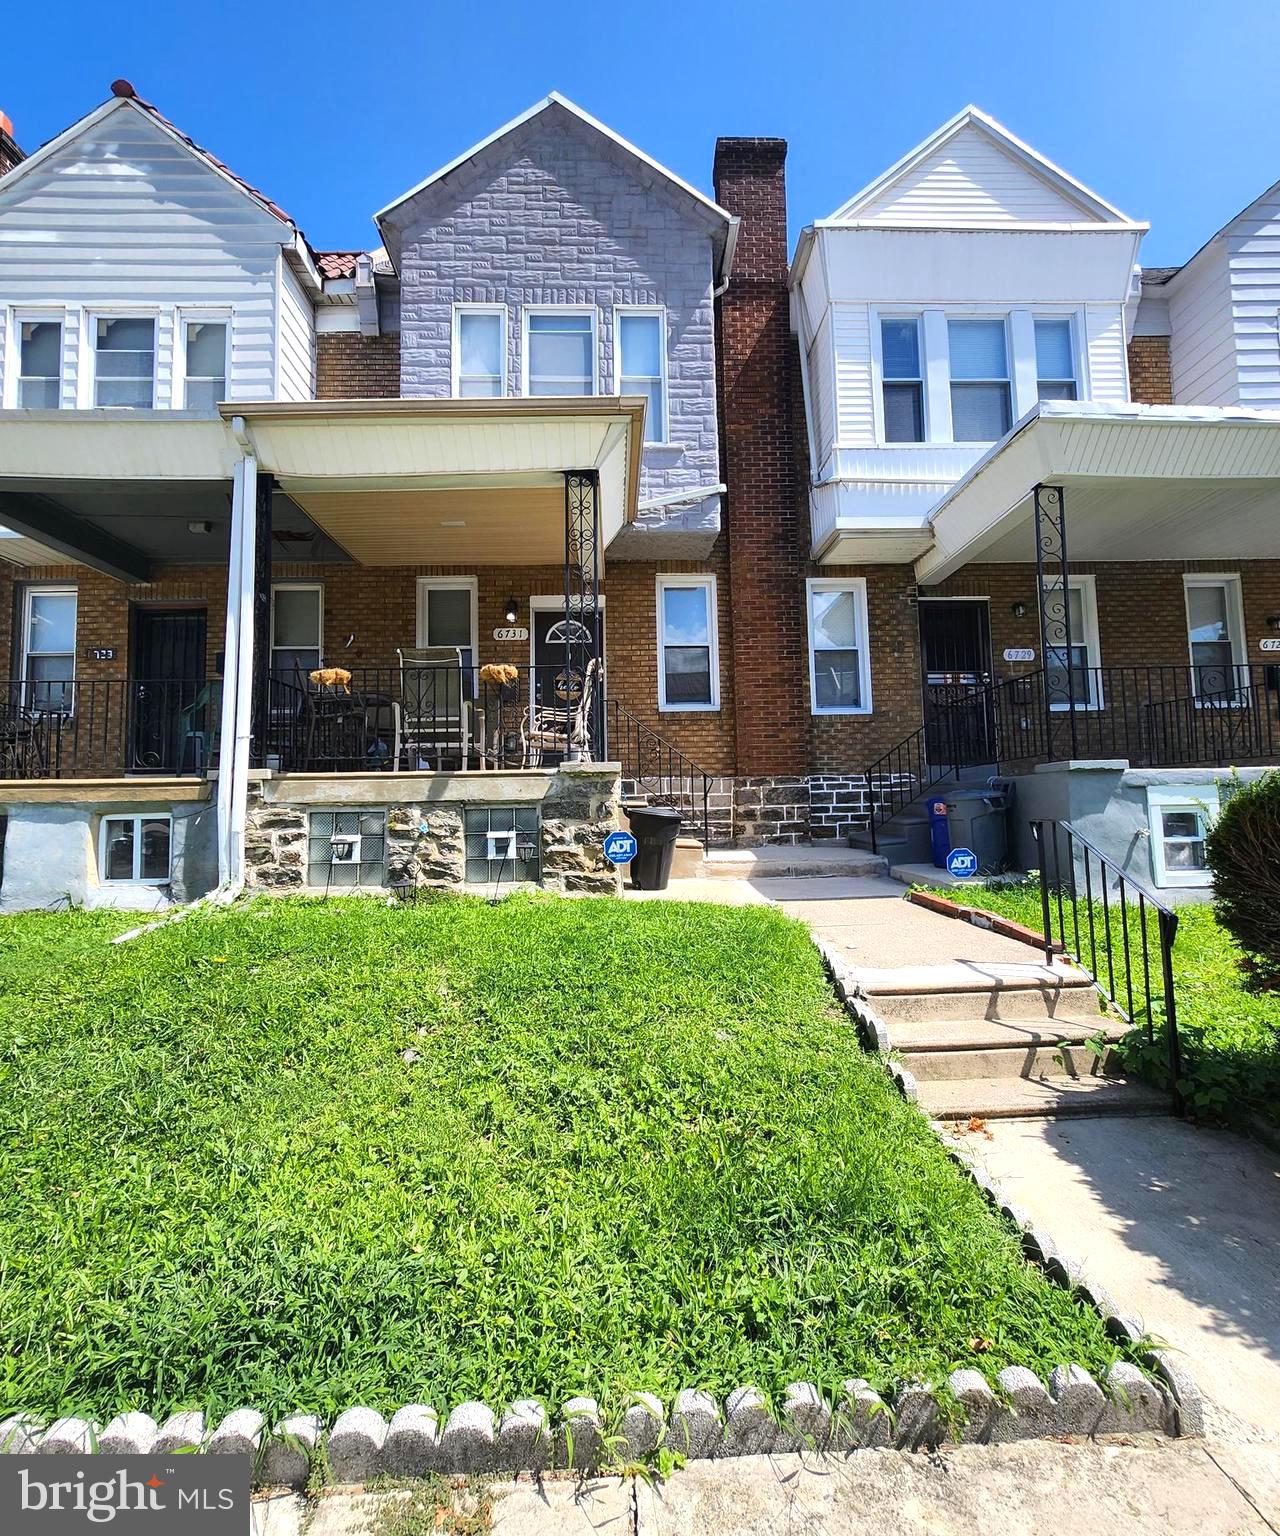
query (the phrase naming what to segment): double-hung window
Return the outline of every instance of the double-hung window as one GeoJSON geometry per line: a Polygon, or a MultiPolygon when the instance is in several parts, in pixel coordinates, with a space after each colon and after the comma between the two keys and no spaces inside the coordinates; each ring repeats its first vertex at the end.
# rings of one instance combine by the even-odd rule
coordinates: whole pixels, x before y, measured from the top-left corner
{"type": "Polygon", "coordinates": [[[187,319],[183,328],[184,358],[184,406],[186,410],[214,413],[217,403],[226,398],[228,338],[229,326],[226,320],[197,320],[187,319]]]}
{"type": "Polygon", "coordinates": [[[506,395],[507,315],[505,306],[476,306],[455,307],[453,347],[454,367],[454,396],[462,398],[500,397],[506,395]]]}
{"type": "Polygon", "coordinates": [[[321,584],[282,584],[273,586],[270,640],[270,675],[284,683],[306,690],[310,673],[320,667],[322,662],[322,625],[323,591],[321,584]]]}
{"type": "Polygon", "coordinates": [[[17,406],[27,409],[55,409],[59,407],[61,387],[62,324],[59,320],[19,319],[18,325],[19,364],[18,371],[17,406]]]}
{"type": "Polygon", "coordinates": [[[596,318],[594,309],[534,309],[525,311],[525,394],[531,396],[569,396],[592,395],[596,393],[596,318]]]}
{"type": "Polygon", "coordinates": [[[1069,617],[1069,644],[1049,644],[1046,651],[1046,687],[1051,708],[1064,711],[1074,704],[1076,708],[1095,709],[1100,707],[1102,699],[1099,638],[1095,583],[1092,576],[1069,577],[1065,596],[1066,610],[1064,615],[1062,587],[1046,585],[1042,597],[1045,608],[1046,632],[1051,641],[1063,637],[1063,627],[1069,617]]]}
{"type": "Polygon", "coordinates": [[[647,443],[664,443],[667,439],[667,368],[665,316],[660,309],[618,309],[616,313],[616,369],[618,390],[621,395],[643,396],[647,403],[644,433],[647,443]]]}
{"type": "Polygon", "coordinates": [[[1060,400],[1074,400],[1078,398],[1071,319],[1067,317],[1041,317],[1034,320],[1038,397],[1039,401],[1060,400]]]}
{"type": "Polygon", "coordinates": [[[77,591],[75,587],[32,587],[25,590],[22,620],[22,690],[24,707],[35,710],[68,714],[72,709],[76,643],[77,591]]]}
{"type": "Polygon", "coordinates": [[[107,816],[102,819],[100,837],[99,872],[101,881],[117,884],[166,884],[171,877],[172,816],[143,814],[126,816],[107,816]]]}
{"type": "Polygon", "coordinates": [[[659,661],[659,708],[665,711],[719,709],[719,691],[716,588],[715,577],[658,576],[657,581],[657,618],[659,661]]]}
{"type": "Polygon", "coordinates": [[[1006,326],[1004,319],[960,318],[952,317],[948,320],[953,438],[957,442],[994,442],[1003,436],[1011,427],[1011,397],[1006,326]]]}
{"type": "Polygon", "coordinates": [[[1226,704],[1239,703],[1243,666],[1243,627],[1240,585],[1237,577],[1208,575],[1184,577],[1193,694],[1199,701],[1226,704]]]}
{"type": "Polygon", "coordinates": [[[95,323],[95,405],[99,407],[119,407],[149,409],[154,405],[155,379],[155,340],[156,326],[154,318],[124,317],[98,317],[95,323]]]}
{"type": "Polygon", "coordinates": [[[866,584],[863,579],[813,578],[807,584],[811,709],[814,714],[865,714],[871,711],[866,584]]]}
{"type": "Polygon", "coordinates": [[[880,322],[883,387],[884,438],[886,442],[922,442],[924,438],[923,377],[921,365],[920,325],[918,318],[885,318],[880,322]]]}

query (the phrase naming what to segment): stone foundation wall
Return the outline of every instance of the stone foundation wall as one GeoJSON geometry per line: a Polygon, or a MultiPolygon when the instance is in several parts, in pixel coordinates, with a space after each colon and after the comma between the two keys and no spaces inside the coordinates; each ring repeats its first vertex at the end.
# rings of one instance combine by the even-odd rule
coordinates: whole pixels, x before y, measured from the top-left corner
{"type": "Polygon", "coordinates": [[[595,764],[522,774],[364,775],[322,781],[268,776],[250,786],[246,840],[246,887],[257,891],[300,892],[308,888],[308,817],[312,812],[339,811],[385,812],[387,821],[386,861],[389,880],[408,878],[421,890],[465,887],[465,811],[470,806],[537,805],[541,816],[540,885],[561,894],[618,894],[622,875],[604,858],[603,841],[618,825],[620,779],[616,765],[595,764]]]}

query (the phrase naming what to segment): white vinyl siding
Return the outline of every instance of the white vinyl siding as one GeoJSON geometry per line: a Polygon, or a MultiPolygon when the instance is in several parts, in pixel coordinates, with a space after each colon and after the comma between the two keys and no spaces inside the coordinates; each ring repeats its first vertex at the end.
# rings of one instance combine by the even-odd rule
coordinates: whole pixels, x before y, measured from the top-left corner
{"type": "Polygon", "coordinates": [[[1280,190],[1274,187],[1232,224],[1227,236],[1227,256],[1230,272],[1230,298],[1235,345],[1238,398],[1240,404],[1254,408],[1280,409],[1280,190]]]}
{"type": "Polygon", "coordinates": [[[1123,312],[1122,307],[1090,306],[1085,313],[1088,378],[1079,382],[1077,398],[1107,403],[1125,402],[1129,397],[1126,344],[1124,335],[1123,312]]]}
{"type": "MultiPolygon", "coordinates": [[[[53,305],[65,311],[63,405],[93,404],[92,334],[87,334],[87,317],[114,312],[152,313],[157,317],[156,407],[172,405],[174,311],[184,306],[217,306],[235,311],[229,395],[260,401],[274,396],[277,271],[282,241],[293,238],[287,228],[140,111],[125,106],[108,114],[68,145],[0,191],[0,294],[18,311],[53,305]]],[[[6,372],[17,364],[9,337],[2,357],[6,372]]],[[[13,397],[6,379],[3,399],[13,397]]]]}
{"type": "Polygon", "coordinates": [[[841,446],[870,446],[876,442],[876,413],[874,397],[869,313],[866,305],[842,304],[832,305],[837,407],[837,440],[841,446]]]}
{"type": "Polygon", "coordinates": [[[913,226],[965,226],[1013,223],[1073,223],[1088,217],[1082,209],[1029,167],[1022,164],[975,126],[966,126],[868,205],[857,212],[858,221],[913,226]]]}
{"type": "Polygon", "coordinates": [[[807,378],[814,439],[813,447],[815,462],[820,466],[825,463],[834,444],[834,412],[835,404],[833,383],[832,330],[831,310],[824,313],[808,348],[807,361],[807,378]]]}
{"type": "Polygon", "coordinates": [[[1225,250],[1216,243],[1199,255],[1185,276],[1179,276],[1169,296],[1171,331],[1171,365],[1174,399],[1180,403],[1219,405],[1239,404],[1239,394],[1231,311],[1230,274],[1225,250]]]}
{"type": "Polygon", "coordinates": [[[280,260],[279,349],[278,399],[287,400],[308,400],[315,398],[315,338],[313,310],[295,274],[282,255],[280,260]]]}

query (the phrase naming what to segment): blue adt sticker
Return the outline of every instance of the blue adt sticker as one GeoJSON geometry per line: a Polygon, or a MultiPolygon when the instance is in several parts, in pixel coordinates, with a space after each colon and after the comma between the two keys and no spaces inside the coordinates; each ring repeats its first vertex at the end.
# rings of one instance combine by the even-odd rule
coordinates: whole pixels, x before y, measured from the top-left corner
{"type": "Polygon", "coordinates": [[[947,871],[954,877],[968,877],[978,875],[978,861],[974,853],[966,848],[958,848],[952,850],[947,857],[946,864],[947,871]]]}
{"type": "Polygon", "coordinates": [[[635,837],[629,833],[615,830],[606,837],[603,847],[605,857],[616,865],[629,864],[636,855],[638,846],[635,837]]]}

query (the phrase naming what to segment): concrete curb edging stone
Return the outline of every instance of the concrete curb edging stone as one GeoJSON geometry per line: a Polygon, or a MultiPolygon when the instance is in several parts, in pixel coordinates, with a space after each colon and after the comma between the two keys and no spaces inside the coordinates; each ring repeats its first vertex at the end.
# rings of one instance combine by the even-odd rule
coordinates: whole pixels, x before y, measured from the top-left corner
{"type": "MultiPolygon", "coordinates": [[[[1160,1395],[1166,1407],[1162,1427],[1173,1436],[1198,1436],[1204,1433],[1202,1396],[1191,1375],[1169,1350],[1145,1350],[1140,1357],[1156,1379],[1121,1361],[1108,1374],[1108,1386],[1116,1389],[1113,1401],[1106,1404],[1093,1396],[1097,1386],[1079,1366],[1058,1366],[1051,1375],[1049,1389],[1055,1401],[1061,1393],[1073,1398],[1083,1418],[1096,1409],[1096,1433],[1124,1432],[1151,1415],[1151,1397],[1160,1395]]],[[[1024,1254],[1055,1283],[1098,1311],[1111,1338],[1138,1344],[1148,1335],[1138,1319],[1122,1313],[1104,1288],[1090,1281],[1081,1265],[1063,1254],[1054,1240],[1006,1195],[1001,1186],[978,1164],[969,1146],[934,1123],[933,1130],[954,1163],[982,1192],[987,1201],[1018,1229],[1024,1254]]],[[[888,1055],[891,1048],[888,1032],[842,956],[824,940],[811,935],[834,989],[869,1053],[878,1055],[884,1069],[906,1100],[918,1102],[915,1078],[888,1055]]],[[[1040,1386],[1033,1374],[1011,1367],[998,1377],[1011,1402],[1034,1418],[1043,1416],[1034,1390],[1040,1386]]],[[[952,1373],[966,1378],[964,1391],[971,1394],[983,1379],[978,1371],[952,1373]]],[[[956,1396],[970,1410],[969,1399],[953,1386],[956,1396]]],[[[1046,1427],[1041,1433],[1061,1432],[1046,1427]]]]}

